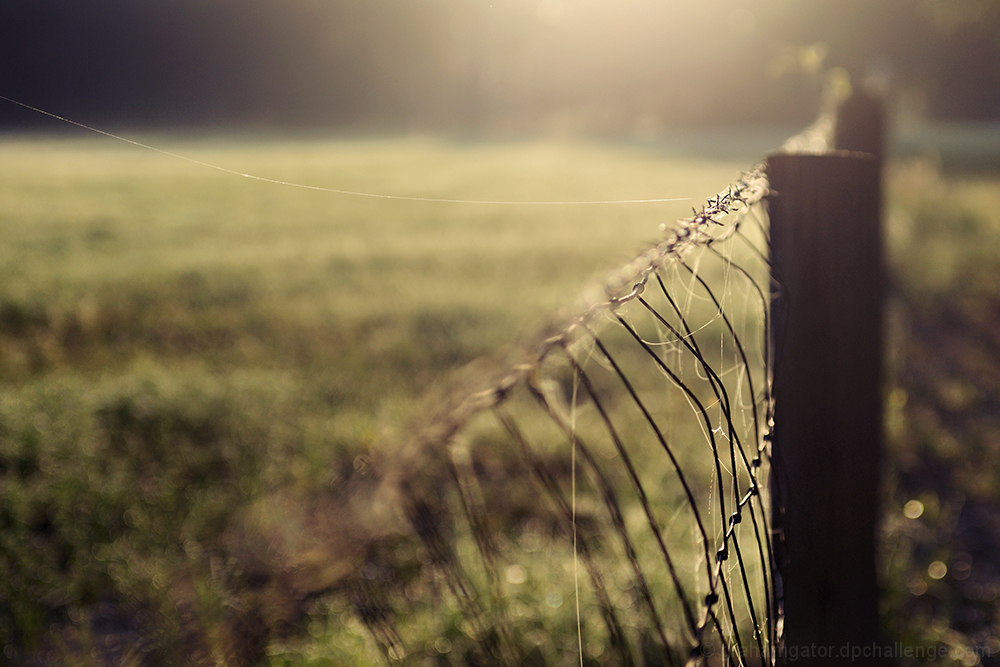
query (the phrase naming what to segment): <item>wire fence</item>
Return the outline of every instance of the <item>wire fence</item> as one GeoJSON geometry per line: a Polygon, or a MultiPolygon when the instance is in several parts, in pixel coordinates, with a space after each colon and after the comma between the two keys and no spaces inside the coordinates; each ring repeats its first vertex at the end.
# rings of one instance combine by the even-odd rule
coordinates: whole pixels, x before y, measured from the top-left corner
{"type": "MultiPolygon", "coordinates": [[[[687,219],[661,226],[664,239],[612,274],[573,316],[492,376],[477,369],[478,391],[466,388],[443,399],[437,416],[417,435],[406,455],[384,480],[460,609],[484,664],[531,664],[530,655],[543,655],[521,637],[525,627],[539,629],[533,643],[563,641],[563,664],[775,664],[782,628],[782,584],[773,567],[769,497],[772,408],[769,339],[768,182],[763,163],[741,175],[687,219]],[[542,582],[546,601],[571,605],[573,625],[556,630],[520,603],[520,589],[529,577],[542,582]],[[430,484],[424,476],[426,461],[438,459],[447,473],[430,484]],[[537,532],[564,546],[537,554],[537,532]],[[449,490],[455,491],[454,512],[449,512],[449,490]]],[[[390,612],[375,613],[365,601],[355,607],[389,659],[404,658],[408,647],[390,612]]],[[[786,149],[823,151],[832,131],[832,118],[825,113],[813,127],[786,143],[786,149]]]]}

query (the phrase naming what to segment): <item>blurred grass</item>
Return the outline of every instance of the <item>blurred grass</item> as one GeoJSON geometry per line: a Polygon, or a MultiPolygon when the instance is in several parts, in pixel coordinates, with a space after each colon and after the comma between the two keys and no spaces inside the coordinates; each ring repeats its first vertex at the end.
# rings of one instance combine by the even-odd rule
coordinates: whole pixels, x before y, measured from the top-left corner
{"type": "Polygon", "coordinates": [[[889,453],[883,548],[887,629],[907,645],[939,645],[948,653],[942,662],[957,665],[996,664],[1000,658],[1000,618],[996,612],[1000,586],[1000,492],[1000,279],[1000,164],[981,153],[969,160],[967,172],[956,155],[950,155],[945,170],[935,157],[909,159],[890,168],[887,239],[893,284],[888,311],[888,379],[886,413],[889,453]]]}
{"type": "MultiPolygon", "coordinates": [[[[328,544],[301,545],[291,525],[318,527],[310,513],[344,492],[366,488],[369,470],[405,441],[421,396],[457,368],[539,329],[584,290],[656,237],[658,224],[671,222],[727,184],[744,165],[670,158],[633,148],[553,142],[468,144],[421,138],[323,141],[152,141],[168,150],[208,163],[279,180],[357,191],[464,199],[567,200],[691,197],[691,202],[613,206],[480,206],[357,198],[263,183],[106,141],[8,138],[0,146],[0,162],[8,175],[0,185],[0,404],[1,475],[0,634],[8,660],[97,664],[176,662],[178,646],[189,663],[211,664],[249,634],[273,638],[274,664],[369,664],[374,647],[341,598],[289,601],[279,582],[260,583],[275,570],[273,553],[255,556],[254,537],[231,529],[244,515],[296,571],[293,590],[320,590],[339,575],[328,544]]],[[[572,555],[554,558],[550,529],[532,523],[523,535],[538,556],[529,581],[513,574],[515,616],[542,632],[539,614],[569,625],[567,578],[543,574],[548,566],[561,572],[572,555]]],[[[428,643],[428,665],[469,652],[471,631],[460,614],[417,603],[408,621],[428,643]]],[[[405,587],[421,568],[414,546],[401,543],[370,557],[405,587]]],[[[534,498],[502,498],[515,523],[524,524],[540,511],[534,498]]],[[[560,664],[576,639],[570,625],[537,664],[560,664]]],[[[528,490],[523,471],[507,470],[508,489],[528,490]]],[[[605,642],[595,637],[589,652],[600,656],[605,642]]],[[[490,448],[472,444],[475,459],[490,448]]]]}
{"type": "MultiPolygon", "coordinates": [[[[361,199],[259,183],[128,147],[88,141],[6,141],[1,162],[17,166],[0,187],[2,230],[0,316],[13,336],[0,363],[7,374],[20,377],[60,367],[107,367],[142,354],[173,360],[187,356],[235,366],[358,362],[370,369],[394,362],[419,366],[450,365],[510,341],[574,299],[583,286],[654,238],[658,224],[678,218],[690,204],[562,207],[495,207],[361,199]]],[[[200,144],[166,145],[196,159],[278,179],[356,190],[459,198],[542,199],[624,198],[675,195],[699,202],[735,175],[737,165],[666,160],[641,152],[558,144],[465,145],[415,139],[395,141],[200,144]]],[[[379,396],[382,390],[355,393],[379,396]]]]}
{"type": "MultiPolygon", "coordinates": [[[[465,363],[509,345],[535,330],[674,220],[728,183],[745,164],[670,158],[633,147],[549,142],[465,143],[423,138],[352,140],[182,140],[168,137],[152,143],[199,160],[270,178],[352,190],[463,199],[550,200],[691,197],[692,202],[604,207],[499,207],[361,199],[262,183],[105,141],[6,137],[0,147],[0,365],[0,641],[11,664],[178,664],[214,664],[240,638],[270,636],[269,660],[275,665],[370,664],[377,653],[348,596],[284,597],[279,589],[318,590],[352,562],[331,557],[330,543],[295,543],[298,534],[334,529],[311,521],[317,512],[363,523],[375,509],[344,508],[343,496],[365,497],[381,461],[393,457],[426,405],[422,398],[465,363]],[[294,581],[264,579],[276,559],[296,559],[294,581]],[[233,523],[255,525],[278,553],[263,551],[233,523]]],[[[952,648],[952,662],[971,664],[964,647],[997,643],[995,600],[1000,587],[1000,530],[988,520],[997,510],[1000,301],[1000,177],[941,170],[933,161],[911,160],[891,168],[887,233],[893,279],[887,419],[892,454],[886,523],[887,612],[892,633],[913,643],[939,642],[952,648]],[[912,499],[926,508],[915,520],[902,513],[912,499]]],[[[502,566],[512,616],[524,630],[524,652],[537,664],[575,664],[575,617],[570,613],[572,553],[526,484],[527,472],[498,450],[496,435],[484,426],[462,442],[472,467],[502,490],[487,498],[522,559],[502,566]]],[[[474,664],[477,632],[458,611],[426,601],[435,584],[421,579],[422,556],[414,544],[389,539],[357,566],[363,581],[388,581],[410,606],[401,622],[418,665],[474,664]]],[[[586,637],[586,659],[609,665],[606,637],[586,637]]],[[[460,549],[474,554],[472,535],[460,534],[460,549]]]]}

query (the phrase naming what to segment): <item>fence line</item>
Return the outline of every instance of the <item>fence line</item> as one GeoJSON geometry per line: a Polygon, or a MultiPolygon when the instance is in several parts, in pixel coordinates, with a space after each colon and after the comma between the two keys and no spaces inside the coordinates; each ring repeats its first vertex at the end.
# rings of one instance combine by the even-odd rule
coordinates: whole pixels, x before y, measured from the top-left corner
{"type": "MultiPolygon", "coordinates": [[[[500,457],[502,467],[524,469],[539,494],[532,509],[551,518],[550,533],[565,543],[573,574],[563,587],[574,599],[576,626],[572,650],[581,665],[603,652],[606,664],[777,664],[788,658],[789,641],[799,641],[800,620],[785,616],[801,598],[801,561],[789,571],[789,516],[771,505],[772,484],[785,502],[790,486],[772,475],[772,444],[775,440],[776,403],[772,388],[776,334],[782,342],[789,309],[779,307],[780,325],[772,327],[769,302],[799,288],[786,282],[785,265],[770,259],[769,201],[793,201],[792,192],[772,191],[764,162],[747,171],[688,218],[662,228],[664,239],[611,274],[595,297],[497,372],[475,373],[480,389],[465,388],[447,395],[382,480],[381,493],[397,506],[470,626],[476,655],[487,664],[521,665],[530,651],[514,632],[503,566],[521,567],[526,526],[499,519],[522,477],[489,473],[489,457],[500,457]],[[424,479],[435,465],[441,472],[430,485],[424,479]],[[456,512],[449,512],[448,489],[454,490],[456,512]]],[[[390,659],[406,656],[407,648],[389,613],[369,614],[358,613],[390,659]]],[[[784,147],[819,156],[832,143],[835,116],[829,111],[784,147]]],[[[861,646],[868,634],[839,637],[861,646]]]]}
{"type": "MultiPolygon", "coordinates": [[[[365,500],[400,513],[407,536],[418,538],[429,603],[456,608],[469,649],[461,659],[468,665],[577,664],[780,664],[807,645],[875,647],[874,526],[879,457],[880,279],[878,221],[880,152],[856,118],[836,128],[836,115],[827,110],[813,127],[785,143],[784,153],[750,169],[687,218],[662,228],[663,239],[611,274],[570,317],[488,373],[474,367],[475,383],[445,395],[365,500]],[[570,598],[575,624],[516,607],[517,589],[535,567],[553,609],[570,598]],[[543,650],[520,635],[526,619],[559,647],[543,650]],[[877,159],[828,150],[835,135],[838,146],[875,153],[877,159]],[[547,536],[545,554],[530,546],[535,534],[547,536]]],[[[335,581],[388,660],[404,660],[413,652],[400,621],[416,596],[404,586],[380,586],[375,569],[387,530],[377,527],[345,548],[364,563],[335,581]]],[[[235,628],[257,633],[260,610],[233,608],[235,628]]],[[[236,645],[226,657],[235,665],[258,660],[263,647],[255,644],[244,661],[236,645]]]]}
{"type": "MultiPolygon", "coordinates": [[[[727,662],[744,663],[749,649],[772,665],[781,625],[780,598],[775,600],[768,506],[769,445],[772,411],[768,341],[766,196],[770,193],[763,164],[740,176],[690,217],[664,229],[665,239],[610,275],[598,296],[483,390],[452,396],[439,417],[415,437],[408,454],[385,480],[465,611],[483,627],[507,628],[507,619],[489,616],[444,526],[428,517],[427,506],[435,503],[413,491],[420,466],[444,453],[459,492],[464,520],[483,562],[491,596],[503,596],[497,562],[503,560],[475,474],[458,451],[485,441],[492,448],[510,447],[530,470],[564,528],[587,575],[605,635],[620,664],[632,664],[637,639],[624,629],[639,626],[653,636],[664,665],[706,659],[718,650],[727,662]],[[582,533],[575,503],[578,495],[597,499],[605,510],[596,535],[582,533]],[[567,478],[544,453],[567,445],[587,481],[567,478]],[[617,608],[606,579],[619,576],[622,562],[636,603],[617,608]],[[619,556],[609,558],[593,543],[613,534],[619,556]],[[660,481],[673,487],[670,505],[664,508],[662,490],[651,491],[660,481]],[[483,415],[493,415],[493,426],[482,424],[483,415]],[[538,425],[538,412],[550,422],[548,427],[538,425]],[[683,406],[689,417],[670,415],[683,406]],[[705,445],[710,455],[693,451],[705,445]]],[[[507,631],[496,630],[481,651],[502,664],[516,662],[507,631]]],[[[799,140],[813,143],[828,136],[821,123],[799,140]]],[[[384,645],[388,655],[402,650],[384,645]]]]}

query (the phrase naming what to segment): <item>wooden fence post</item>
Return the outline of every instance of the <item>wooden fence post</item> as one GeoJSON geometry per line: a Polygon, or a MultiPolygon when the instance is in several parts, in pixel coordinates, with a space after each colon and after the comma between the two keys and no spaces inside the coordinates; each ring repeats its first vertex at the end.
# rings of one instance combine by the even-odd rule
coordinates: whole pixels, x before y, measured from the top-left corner
{"type": "Polygon", "coordinates": [[[784,632],[779,661],[812,664],[885,664],[886,648],[880,642],[875,554],[882,452],[882,413],[881,409],[883,265],[880,220],[881,197],[880,160],[870,155],[841,151],[819,155],[771,155],[768,160],[772,276],[772,343],[775,349],[773,471],[777,567],[781,577],[778,594],[783,598],[784,632]]]}
{"type": "Polygon", "coordinates": [[[862,92],[856,93],[843,102],[838,110],[834,141],[835,149],[873,154],[880,170],[884,159],[885,134],[884,119],[884,102],[881,96],[862,92]]]}

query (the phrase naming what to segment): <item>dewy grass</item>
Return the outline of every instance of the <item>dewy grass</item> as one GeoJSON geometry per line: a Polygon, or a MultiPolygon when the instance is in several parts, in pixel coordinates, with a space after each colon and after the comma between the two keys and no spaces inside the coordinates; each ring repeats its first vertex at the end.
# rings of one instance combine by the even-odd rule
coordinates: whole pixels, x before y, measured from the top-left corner
{"type": "MultiPolygon", "coordinates": [[[[192,346],[200,355],[258,353],[279,358],[354,346],[360,340],[376,345],[402,345],[408,329],[430,319],[456,320],[472,356],[515,339],[538,319],[569,303],[581,287],[652,237],[658,224],[679,216],[679,205],[501,210],[495,207],[368,201],[256,183],[140,151],[88,141],[7,141],[0,149],[0,160],[18,166],[0,187],[2,308],[12,327],[25,329],[7,350],[6,369],[17,372],[66,357],[70,367],[91,351],[99,357],[107,346],[118,361],[136,353],[168,354],[192,346]]],[[[300,181],[341,183],[357,188],[412,188],[415,180],[446,195],[572,197],[599,192],[616,195],[676,188],[697,197],[736,171],[729,166],[657,160],[641,153],[574,145],[543,144],[463,146],[425,140],[372,141],[183,145],[176,148],[204,159],[300,181]]]]}
{"type": "MultiPolygon", "coordinates": [[[[0,636],[6,650],[81,662],[124,660],[140,636],[147,655],[211,665],[265,635],[272,640],[265,659],[276,665],[371,664],[381,650],[357,615],[360,598],[383,647],[393,645],[392,631],[406,636],[411,664],[464,664],[489,637],[448,594],[449,579],[430,567],[417,539],[395,536],[378,541],[351,587],[332,586],[338,568],[355,564],[337,550],[335,526],[315,519],[327,515],[356,528],[384,508],[368,508],[364,502],[426,413],[441,408],[444,382],[476,384],[455,369],[530,332],[657,234],[658,226],[687,214],[688,204],[531,209],[357,200],[240,179],[104,142],[9,138],[0,144],[0,165],[10,166],[0,187],[0,403],[0,636]],[[405,611],[394,626],[385,623],[389,592],[405,611]],[[304,594],[288,596],[289,580],[304,594]]],[[[701,202],[745,165],[666,159],[634,149],[552,142],[464,144],[427,139],[181,142],[166,137],[169,148],[235,169],[284,180],[361,190],[482,199],[576,199],[687,196],[701,202]]],[[[462,474],[469,503],[484,502],[500,527],[496,581],[485,567],[469,567],[466,581],[479,592],[498,587],[507,595],[503,615],[520,629],[520,651],[539,665],[578,664],[571,549],[552,502],[543,501],[524,464],[506,450],[500,425],[478,424],[454,444],[466,466],[453,473],[438,460],[431,483],[462,474]]],[[[533,399],[519,396],[523,426],[534,433],[538,455],[558,476],[567,474],[566,438],[547,420],[527,414],[533,399]]],[[[958,218],[929,245],[902,233],[918,263],[898,271],[919,278],[956,244],[975,245],[958,218]]],[[[934,217],[924,176],[902,172],[892,178],[911,229],[934,217]]],[[[996,183],[956,184],[930,179],[953,198],[980,226],[988,224],[996,183]]],[[[612,538],[594,542],[618,604],[631,610],[638,595],[612,538]]],[[[585,597],[583,646],[589,664],[612,664],[616,659],[592,599],[585,597]]],[[[665,484],[646,484],[652,504],[673,508],[684,499],[666,486],[674,471],[653,453],[630,451],[638,467],[665,484]]],[[[679,509],[662,516],[667,537],[698,565],[698,547],[679,509]]],[[[602,534],[600,499],[583,479],[579,528],[585,536],[602,534]]],[[[702,428],[686,405],[660,408],[680,440],[700,437],[702,428]]],[[[478,563],[482,553],[470,526],[455,521],[454,547],[461,563],[478,563]]],[[[684,449],[679,452],[702,494],[711,491],[712,466],[684,449]]],[[[720,341],[723,323],[701,322],[706,358],[732,354],[720,341]]],[[[634,326],[670,356],[669,336],[657,340],[650,315],[636,315],[634,326]]],[[[649,404],[670,385],[662,376],[636,388],[649,404]]],[[[653,538],[640,535],[634,549],[645,564],[657,558],[653,538]]],[[[735,313],[756,298],[731,278],[735,313]]],[[[639,534],[645,517],[633,504],[622,513],[625,524],[639,534]]],[[[689,312],[697,317],[708,300],[691,285],[689,312]]],[[[657,600],[669,595],[669,580],[653,577],[648,584],[657,600]]],[[[620,427],[627,441],[646,426],[638,415],[620,427]]],[[[435,510],[444,518],[463,512],[453,497],[435,510]]],[[[592,451],[608,461],[617,455],[609,442],[595,442],[592,451]]],[[[580,409],[582,428],[599,422],[592,409],[580,409]]],[[[684,377],[696,384],[705,372],[689,364],[684,377]]],[[[610,481],[624,495],[629,481],[621,474],[610,481]]],[[[640,614],[624,615],[626,627],[642,626],[640,614]]],[[[950,284],[969,276],[969,266],[950,274],[950,284]]],[[[664,611],[680,618],[679,603],[664,611]]]]}
{"type": "Polygon", "coordinates": [[[998,591],[996,529],[986,516],[995,516],[998,506],[998,400],[997,379],[1000,375],[997,315],[1000,311],[1000,176],[994,171],[944,174],[936,160],[916,160],[896,165],[890,170],[887,233],[894,284],[889,315],[889,365],[886,407],[887,443],[891,454],[882,532],[888,629],[906,645],[945,647],[951,664],[992,664],[999,652],[996,597],[998,591]]]}
{"type": "MultiPolygon", "coordinates": [[[[20,658],[41,651],[82,659],[94,649],[100,660],[124,659],[139,636],[148,655],[166,657],[180,646],[192,662],[211,662],[235,651],[249,629],[229,621],[243,609],[260,609],[274,645],[278,662],[370,664],[374,647],[342,608],[343,596],[291,601],[277,584],[255,584],[290,563],[299,563],[299,585],[323,587],[336,560],[322,541],[309,547],[271,526],[261,535],[285,550],[286,564],[254,560],[253,512],[326,506],[347,490],[359,496],[407,438],[417,397],[452,369],[521,337],[656,234],[657,226],[683,215],[685,204],[533,209],[360,200],[249,181],[103,142],[9,138],[0,145],[0,164],[17,165],[0,186],[0,367],[8,382],[0,393],[4,500],[0,624],[5,650],[20,658]],[[332,562],[315,571],[316,553],[332,562]]],[[[169,147],[213,163],[284,180],[361,190],[480,199],[576,199],[684,196],[702,199],[737,172],[738,166],[663,159],[635,150],[562,143],[460,144],[424,139],[301,142],[190,142],[169,147]]],[[[532,576],[510,587],[512,617],[531,629],[524,640],[551,665],[576,642],[569,581],[553,550],[564,550],[528,497],[507,505],[510,528],[531,544],[520,567],[532,576]],[[564,638],[541,646],[541,617],[564,638]]],[[[403,631],[425,637],[427,659],[471,650],[481,631],[464,624],[458,607],[445,614],[416,602],[403,631]]],[[[368,559],[431,600],[438,582],[412,577],[423,568],[415,545],[405,540],[368,559]]],[[[467,561],[476,549],[470,535],[459,535],[457,547],[467,561]]],[[[600,656],[604,639],[587,636],[587,652],[600,656]]],[[[511,469],[522,493],[532,488],[511,469]]],[[[300,512],[288,520],[316,521],[300,512]]]]}
{"type": "MultiPolygon", "coordinates": [[[[470,338],[485,337],[489,348],[514,339],[537,319],[571,302],[579,288],[653,237],[658,223],[673,220],[686,208],[681,204],[535,209],[371,201],[252,182],[133,149],[86,141],[7,141],[0,149],[0,161],[18,166],[0,187],[2,300],[10,312],[45,312],[55,329],[57,320],[84,331],[106,323],[127,338],[141,337],[144,326],[157,329],[161,340],[178,328],[229,350],[232,338],[263,329],[269,353],[282,344],[299,345],[302,330],[362,330],[405,318],[456,314],[479,322],[470,338]]],[[[735,167],[654,159],[642,153],[574,145],[544,144],[463,146],[425,140],[335,142],[179,145],[199,158],[288,179],[372,189],[414,189],[417,181],[429,192],[458,196],[578,197],[599,192],[614,196],[677,189],[698,198],[735,173],[735,167]]]]}

